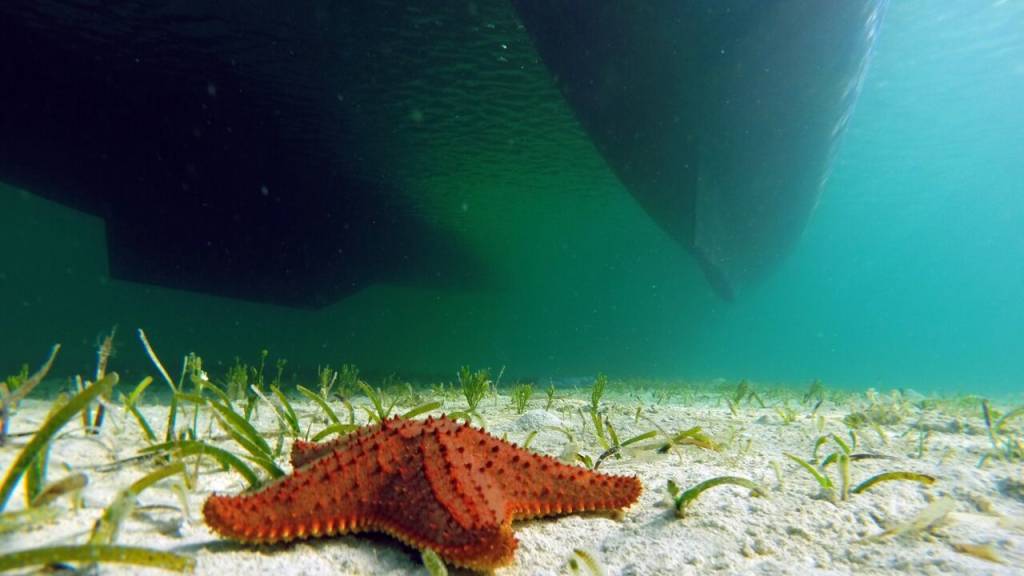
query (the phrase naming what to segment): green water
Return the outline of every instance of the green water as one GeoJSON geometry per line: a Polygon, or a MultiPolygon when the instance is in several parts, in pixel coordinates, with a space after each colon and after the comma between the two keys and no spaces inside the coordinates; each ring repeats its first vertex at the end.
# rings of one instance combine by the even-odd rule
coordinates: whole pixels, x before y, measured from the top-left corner
{"type": "Polygon", "coordinates": [[[893,2],[889,8],[860,100],[821,202],[797,250],[773,276],[729,305],[715,298],[692,259],[651,222],[605,166],[575,122],[507,6],[484,4],[470,17],[422,16],[417,25],[438,27],[438,48],[381,69],[375,79],[391,88],[386,99],[367,89],[346,96],[365,106],[368,120],[394,126],[391,169],[426,217],[461,232],[494,269],[502,282],[493,290],[465,291],[377,285],[321,311],[305,311],[234,301],[108,279],[102,222],[21,191],[0,187],[0,372],[15,372],[22,362],[37,364],[53,341],[65,344],[56,372],[89,373],[100,333],[119,325],[115,366],[128,375],[147,366],[133,330],[143,326],[167,363],[193,350],[204,357],[212,376],[221,376],[236,355],[252,363],[261,348],[288,359],[291,377],[311,378],[318,364],[352,362],[370,374],[453,375],[458,365],[506,367],[509,377],[583,376],[602,371],[615,376],[695,379],[740,378],[804,385],[815,377],[840,388],[909,387],[923,391],[1020,392],[1024,375],[1024,161],[1024,106],[1024,5],[1014,2],[893,2]],[[467,20],[494,26],[465,27],[467,20]]]}

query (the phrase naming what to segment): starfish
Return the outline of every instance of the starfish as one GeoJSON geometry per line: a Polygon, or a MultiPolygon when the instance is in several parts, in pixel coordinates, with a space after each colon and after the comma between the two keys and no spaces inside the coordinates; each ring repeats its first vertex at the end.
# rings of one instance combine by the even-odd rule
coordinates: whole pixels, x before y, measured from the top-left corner
{"type": "Polygon", "coordinates": [[[207,524],[225,537],[256,544],[284,542],[311,537],[370,531],[386,533],[417,549],[430,549],[451,564],[477,570],[489,570],[512,563],[517,543],[510,524],[515,519],[590,511],[612,511],[627,507],[638,499],[642,486],[637,478],[601,474],[527,451],[483,431],[444,417],[419,420],[392,419],[362,429],[337,440],[320,444],[296,440],[292,453],[293,473],[255,491],[234,496],[212,495],[203,506],[207,524]]]}

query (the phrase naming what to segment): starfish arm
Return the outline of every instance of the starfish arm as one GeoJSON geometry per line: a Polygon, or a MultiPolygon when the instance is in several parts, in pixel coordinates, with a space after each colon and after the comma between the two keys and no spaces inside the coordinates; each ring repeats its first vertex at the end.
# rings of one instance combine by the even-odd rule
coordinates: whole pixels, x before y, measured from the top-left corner
{"type": "Polygon", "coordinates": [[[628,507],[638,499],[642,489],[639,479],[635,477],[609,475],[596,472],[577,466],[565,464],[552,457],[529,452],[515,445],[480,431],[474,431],[482,437],[474,444],[474,459],[486,463],[489,476],[493,478],[507,498],[509,510],[514,519],[589,511],[611,511],[628,507]]]}
{"type": "Polygon", "coordinates": [[[298,469],[311,462],[337,451],[346,449],[351,443],[359,438],[368,437],[383,429],[387,430],[394,422],[389,420],[380,425],[368,426],[334,440],[317,443],[298,439],[293,442],[290,460],[293,469],[298,469]]]}
{"type": "MultiPolygon", "coordinates": [[[[329,454],[339,448],[331,445],[333,443],[318,443],[298,439],[293,442],[289,460],[293,469],[298,469],[313,461],[329,454]]],[[[348,440],[349,436],[345,436],[342,440],[348,440]]]]}
{"type": "Polygon", "coordinates": [[[472,430],[465,426],[459,427],[444,419],[423,439],[422,447],[425,470],[436,498],[445,506],[460,525],[470,529],[477,529],[511,523],[507,511],[507,501],[499,486],[485,473],[487,466],[484,462],[472,460],[473,450],[469,444],[476,440],[472,430]]]}
{"type": "Polygon", "coordinates": [[[203,507],[207,524],[223,535],[241,541],[263,543],[286,541],[311,535],[337,534],[366,528],[372,523],[373,502],[388,478],[378,473],[377,458],[370,440],[360,437],[348,447],[320,458],[287,476],[257,491],[236,496],[211,496],[203,507]]]}

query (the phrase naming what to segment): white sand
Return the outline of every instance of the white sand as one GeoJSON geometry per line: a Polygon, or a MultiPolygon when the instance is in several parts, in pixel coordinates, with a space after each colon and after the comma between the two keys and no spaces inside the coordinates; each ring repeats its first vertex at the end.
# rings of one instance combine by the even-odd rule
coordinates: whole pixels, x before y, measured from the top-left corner
{"type": "MultiPolygon", "coordinates": [[[[743,406],[736,417],[713,395],[658,404],[653,393],[605,401],[621,439],[652,429],[652,422],[672,433],[698,424],[724,447],[719,453],[687,445],[663,456],[647,450],[604,462],[602,472],[639,475],[645,489],[640,501],[618,519],[609,516],[579,515],[519,522],[513,526],[520,542],[514,565],[497,571],[500,576],[519,574],[565,574],[574,549],[587,549],[610,574],[651,575],[724,574],[1024,574],[1024,495],[1008,486],[1024,482],[1024,464],[991,460],[978,469],[979,456],[991,446],[979,415],[958,416],[916,410],[902,423],[885,427],[888,445],[870,427],[860,430],[858,451],[892,455],[896,460],[861,460],[850,464],[853,484],[881,471],[900,469],[935,475],[940,480],[929,488],[913,482],[888,482],[836,504],[823,497],[812,477],[782,455],[787,451],[809,459],[819,424],[804,406],[792,402],[800,417],[785,425],[774,410],[743,406]],[[713,488],[693,503],[684,519],[677,518],[666,497],[666,481],[672,479],[684,488],[721,474],[749,477],[769,489],[768,498],[749,498],[747,490],[732,486],[713,488]],[[955,510],[930,531],[863,541],[909,520],[936,499],[953,498],[955,510]],[[956,550],[962,544],[989,545],[1003,562],[987,560],[956,550]],[[932,428],[923,454],[918,458],[919,420],[932,428]],[[779,486],[772,463],[779,464],[785,481],[779,486]],[[634,417],[640,405],[644,416],[637,424],[634,417]]],[[[244,487],[240,476],[205,464],[189,497],[187,517],[180,512],[180,502],[168,480],[142,493],[139,512],[126,522],[117,542],[176,551],[195,557],[197,574],[425,574],[418,553],[384,536],[352,535],[260,549],[223,542],[204,525],[199,511],[209,492],[237,492],[244,487]]],[[[99,437],[85,438],[79,425],[70,425],[52,447],[49,480],[61,478],[67,468],[89,474],[80,509],[72,509],[66,498],[59,504],[65,511],[56,522],[0,537],[0,552],[45,545],[82,543],[115,493],[153,468],[142,463],[103,473],[94,467],[133,456],[143,444],[134,420],[114,411],[99,437]]],[[[582,397],[557,399],[550,413],[542,410],[543,398],[535,397],[525,417],[513,413],[506,398],[484,400],[483,411],[489,432],[521,443],[531,429],[560,422],[575,434],[581,451],[596,458],[598,450],[591,427],[578,412],[586,404],[582,397]]],[[[44,417],[49,404],[29,399],[13,418],[12,432],[34,430],[44,417]]],[[[564,433],[542,428],[533,441],[534,450],[558,456],[567,447],[564,433]]],[[[825,431],[848,436],[841,418],[851,410],[827,401],[819,413],[825,415],[825,431]]],[[[0,469],[6,470],[27,439],[19,438],[0,450],[0,469]]],[[[162,430],[166,407],[148,406],[144,411],[158,432],[162,430]]],[[[295,402],[304,425],[319,418],[313,405],[295,402]]],[[[263,407],[256,425],[265,431],[278,428],[269,409],[263,407]]],[[[135,568],[106,565],[103,574],[144,573],[135,568]]],[[[7,510],[24,507],[23,490],[17,490],[7,510]]],[[[445,408],[455,411],[465,404],[452,400],[445,408]]],[[[836,466],[828,470],[838,483],[836,466]]],[[[821,453],[835,450],[831,443],[821,453]]]]}

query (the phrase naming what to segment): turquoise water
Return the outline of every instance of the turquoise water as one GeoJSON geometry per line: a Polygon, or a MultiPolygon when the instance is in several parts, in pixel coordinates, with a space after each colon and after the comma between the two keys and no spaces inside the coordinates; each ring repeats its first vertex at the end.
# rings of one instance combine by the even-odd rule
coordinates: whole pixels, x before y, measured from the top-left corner
{"type": "Polygon", "coordinates": [[[483,6],[507,49],[484,41],[478,54],[481,83],[495,86],[480,92],[460,90],[459,79],[437,94],[421,79],[400,86],[403,96],[370,112],[389,119],[412,146],[429,140],[432,154],[415,160],[395,158],[394,167],[428,216],[460,232],[492,263],[502,282],[491,290],[468,291],[377,285],[321,311],[300,311],[113,281],[107,277],[102,222],[21,191],[0,187],[0,333],[0,372],[39,362],[52,341],[64,343],[59,373],[89,373],[99,333],[119,324],[117,367],[124,373],[146,367],[133,328],[144,327],[165,360],[196,351],[216,376],[238,355],[252,363],[261,348],[288,359],[291,376],[310,379],[318,364],[354,362],[369,374],[453,375],[458,365],[505,367],[511,377],[577,376],[601,371],[623,377],[751,379],[804,385],[812,379],[847,388],[892,387],[995,394],[1020,391],[1024,374],[1024,137],[1024,5],[1014,2],[893,2],[889,8],[861,96],[823,197],[799,246],[774,275],[730,304],[716,299],[691,258],[654,225],[610,173],[577,126],[507,8],[483,6]],[[460,122],[445,121],[445,107],[476,111],[460,122]],[[508,78],[498,66],[514,66],[508,78]]]}
{"type": "Polygon", "coordinates": [[[1021,194],[1024,170],[1023,108],[1017,104],[1024,87],[1024,6],[1013,2],[967,2],[936,6],[917,2],[893,2],[853,123],[818,211],[796,253],[776,279],[743,311],[725,322],[733,329],[715,330],[718,350],[749,321],[755,344],[738,343],[725,361],[770,366],[783,378],[826,372],[852,386],[876,384],[989,392],[1021,390],[1024,373],[1024,268],[1019,264],[1024,253],[1024,198],[1021,194]]]}

